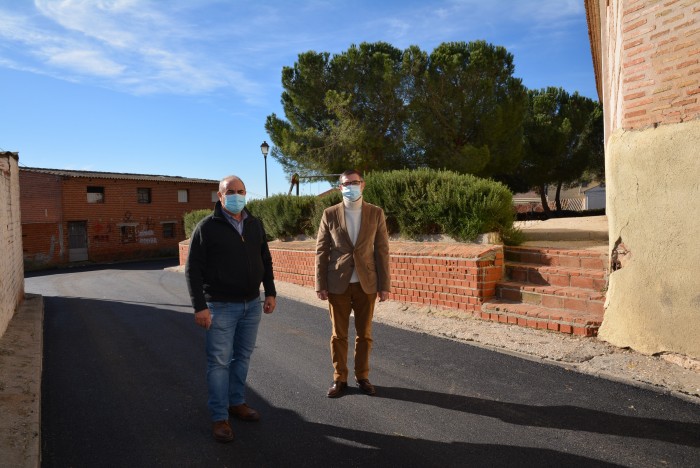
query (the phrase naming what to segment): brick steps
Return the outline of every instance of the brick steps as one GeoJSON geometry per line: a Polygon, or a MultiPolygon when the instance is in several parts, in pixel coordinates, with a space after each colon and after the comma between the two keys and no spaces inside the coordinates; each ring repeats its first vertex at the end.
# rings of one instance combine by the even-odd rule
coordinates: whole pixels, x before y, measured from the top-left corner
{"type": "Polygon", "coordinates": [[[602,322],[602,314],[595,314],[567,309],[561,309],[542,307],[535,305],[501,299],[494,299],[482,305],[482,318],[489,320],[529,327],[582,336],[595,336],[602,322]]]}
{"type": "Polygon", "coordinates": [[[599,313],[602,317],[605,296],[601,293],[588,289],[582,288],[535,285],[527,283],[504,281],[496,284],[496,296],[502,299],[556,309],[570,309],[585,312],[599,313]]]}
{"type": "Polygon", "coordinates": [[[598,270],[605,270],[607,266],[607,256],[594,251],[580,250],[569,250],[529,247],[513,247],[507,246],[504,253],[506,261],[527,263],[541,265],[557,266],[579,268],[584,268],[598,270]]]}
{"type": "Polygon", "coordinates": [[[522,263],[510,262],[506,260],[505,266],[506,270],[506,277],[516,281],[541,285],[550,285],[567,287],[586,288],[600,290],[604,288],[606,283],[604,270],[596,270],[585,268],[550,266],[522,263]]]}
{"type": "Polygon", "coordinates": [[[505,279],[496,283],[496,296],[482,305],[481,318],[495,321],[583,336],[595,336],[602,322],[604,309],[607,255],[589,251],[515,247],[505,247],[505,279]]]}

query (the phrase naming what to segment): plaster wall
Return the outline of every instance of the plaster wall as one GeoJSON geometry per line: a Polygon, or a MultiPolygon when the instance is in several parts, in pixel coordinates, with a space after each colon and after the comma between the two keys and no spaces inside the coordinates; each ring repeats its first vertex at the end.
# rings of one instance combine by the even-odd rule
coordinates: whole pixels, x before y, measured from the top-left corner
{"type": "Polygon", "coordinates": [[[700,120],[680,124],[660,126],[642,131],[617,130],[610,135],[606,150],[607,205],[610,234],[610,251],[621,267],[610,274],[605,316],[599,332],[600,338],[620,347],[629,347],[647,354],[670,351],[700,358],[700,218],[700,159],[697,152],[700,147],[700,120]]]}
{"type": "Polygon", "coordinates": [[[0,262],[0,337],[4,333],[17,308],[24,298],[24,271],[22,259],[22,241],[18,160],[17,153],[3,152],[0,155],[0,258],[3,258],[0,262]]]}

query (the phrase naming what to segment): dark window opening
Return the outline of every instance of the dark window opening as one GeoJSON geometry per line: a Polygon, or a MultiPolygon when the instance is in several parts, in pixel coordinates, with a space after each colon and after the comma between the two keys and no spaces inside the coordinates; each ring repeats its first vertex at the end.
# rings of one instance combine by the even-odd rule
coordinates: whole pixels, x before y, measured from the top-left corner
{"type": "Polygon", "coordinates": [[[176,229],[175,223],[163,223],[162,227],[163,231],[163,238],[174,238],[175,236],[175,227],[176,229]]]}
{"type": "Polygon", "coordinates": [[[137,199],[138,203],[142,203],[146,204],[151,203],[151,189],[149,188],[138,188],[137,191],[137,199]]]}

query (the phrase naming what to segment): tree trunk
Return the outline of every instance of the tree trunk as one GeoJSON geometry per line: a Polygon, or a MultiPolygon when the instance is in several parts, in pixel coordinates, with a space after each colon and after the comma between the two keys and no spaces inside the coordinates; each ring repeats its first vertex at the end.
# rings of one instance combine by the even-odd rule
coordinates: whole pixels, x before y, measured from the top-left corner
{"type": "Polygon", "coordinates": [[[552,212],[551,211],[549,207],[546,195],[546,185],[542,183],[539,187],[539,189],[543,211],[548,214],[552,212]]]}
{"type": "Polygon", "coordinates": [[[556,208],[558,212],[562,211],[560,196],[561,190],[563,183],[562,181],[559,181],[557,187],[555,199],[556,208]]]}

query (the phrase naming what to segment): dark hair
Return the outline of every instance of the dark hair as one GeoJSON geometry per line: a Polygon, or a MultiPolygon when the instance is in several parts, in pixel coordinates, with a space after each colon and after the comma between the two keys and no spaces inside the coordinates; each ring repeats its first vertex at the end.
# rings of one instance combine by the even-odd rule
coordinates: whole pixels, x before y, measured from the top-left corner
{"type": "Polygon", "coordinates": [[[357,170],[353,169],[350,169],[345,171],[340,175],[339,180],[342,180],[343,177],[347,178],[349,176],[355,174],[359,176],[361,180],[362,178],[363,180],[363,176],[361,172],[357,170]]]}

